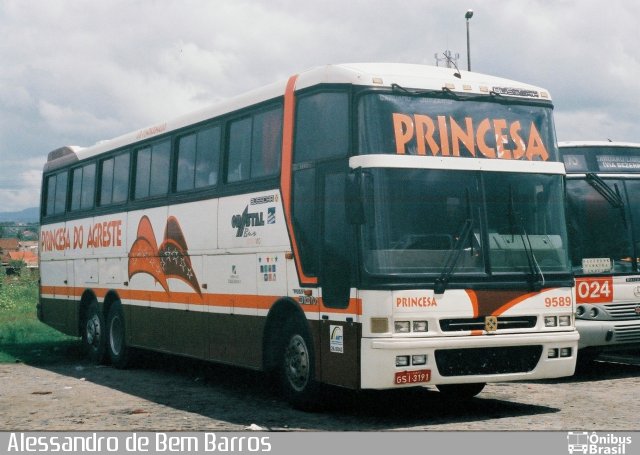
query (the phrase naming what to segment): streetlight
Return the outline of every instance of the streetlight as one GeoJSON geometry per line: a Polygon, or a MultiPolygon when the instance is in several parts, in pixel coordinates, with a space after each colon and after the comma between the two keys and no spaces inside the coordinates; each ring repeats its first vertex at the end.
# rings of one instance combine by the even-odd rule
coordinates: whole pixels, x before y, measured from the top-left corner
{"type": "Polygon", "coordinates": [[[468,71],[471,71],[470,56],[470,47],[469,26],[469,21],[473,16],[473,11],[474,10],[470,9],[465,13],[466,25],[467,49],[467,53],[468,71]]]}

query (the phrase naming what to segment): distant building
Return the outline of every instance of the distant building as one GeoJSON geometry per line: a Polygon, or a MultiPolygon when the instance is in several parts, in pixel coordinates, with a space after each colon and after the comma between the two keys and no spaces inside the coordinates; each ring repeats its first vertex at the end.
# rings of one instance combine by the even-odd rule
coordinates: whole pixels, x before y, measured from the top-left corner
{"type": "Polygon", "coordinates": [[[24,262],[27,268],[38,268],[38,256],[31,251],[20,251],[16,252],[10,252],[9,255],[11,261],[20,261],[24,262]]]}
{"type": "Polygon", "coordinates": [[[38,241],[20,241],[16,238],[0,238],[0,265],[5,266],[9,266],[12,261],[23,261],[26,265],[27,268],[38,268],[38,241]]]}
{"type": "Polygon", "coordinates": [[[9,263],[10,259],[9,253],[14,252],[18,252],[20,248],[19,242],[17,238],[0,238],[0,262],[2,265],[6,265],[9,263]]]}

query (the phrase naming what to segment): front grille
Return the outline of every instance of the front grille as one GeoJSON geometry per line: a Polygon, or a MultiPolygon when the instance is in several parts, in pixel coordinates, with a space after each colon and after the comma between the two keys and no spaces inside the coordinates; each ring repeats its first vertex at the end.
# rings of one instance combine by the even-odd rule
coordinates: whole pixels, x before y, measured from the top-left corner
{"type": "Polygon", "coordinates": [[[625,320],[640,319],[640,312],[637,311],[639,304],[635,302],[630,303],[616,304],[610,304],[604,305],[607,311],[611,316],[612,319],[617,320],[625,320]]]}
{"type": "Polygon", "coordinates": [[[539,362],[543,348],[540,344],[532,346],[520,346],[485,348],[451,349],[435,350],[435,358],[438,370],[442,376],[460,376],[515,373],[531,372],[539,362]]]}
{"type": "MultiPolygon", "coordinates": [[[[440,327],[443,332],[467,331],[476,330],[484,330],[485,324],[485,317],[479,317],[476,318],[444,319],[440,320],[440,327]]],[[[535,327],[537,322],[537,316],[512,316],[510,317],[497,317],[498,323],[497,330],[520,329],[526,329],[535,327]]]]}
{"type": "Polygon", "coordinates": [[[614,326],[614,341],[618,343],[640,343],[640,324],[632,324],[634,325],[620,326],[614,326]]]}

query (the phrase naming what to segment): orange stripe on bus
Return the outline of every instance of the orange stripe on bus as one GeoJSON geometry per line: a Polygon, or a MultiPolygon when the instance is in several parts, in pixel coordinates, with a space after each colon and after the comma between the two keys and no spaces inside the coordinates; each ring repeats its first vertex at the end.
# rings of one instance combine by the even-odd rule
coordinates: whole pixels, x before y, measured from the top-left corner
{"type": "MultiPolygon", "coordinates": [[[[202,298],[191,292],[175,292],[167,293],[163,291],[152,291],[121,289],[116,291],[120,298],[139,302],[172,303],[179,305],[194,305],[216,307],[227,307],[265,310],[269,310],[281,296],[273,296],[238,294],[203,294],[202,298]]],[[[300,306],[306,312],[325,312],[339,314],[345,314],[362,315],[362,299],[350,298],[348,307],[339,309],[325,307],[319,297],[316,304],[300,306]]],[[[41,293],[62,296],[69,296],[80,297],[87,288],[55,286],[41,286],[41,293]]],[[[111,289],[100,288],[91,288],[98,299],[103,299],[111,289]]]]}
{"type": "Polygon", "coordinates": [[[295,119],[295,86],[298,76],[297,74],[289,78],[286,88],[284,98],[283,123],[282,154],[282,158],[281,179],[280,183],[282,194],[282,199],[287,228],[290,239],[292,245],[297,273],[301,284],[311,285],[315,285],[318,281],[316,277],[309,277],[304,273],[300,259],[299,250],[293,228],[291,207],[292,199],[292,174],[293,152],[294,121],[295,119]]]}

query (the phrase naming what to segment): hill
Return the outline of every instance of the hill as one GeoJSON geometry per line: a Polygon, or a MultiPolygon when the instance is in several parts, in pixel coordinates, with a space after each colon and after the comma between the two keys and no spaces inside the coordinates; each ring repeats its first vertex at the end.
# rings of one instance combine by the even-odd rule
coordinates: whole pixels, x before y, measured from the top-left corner
{"type": "Polygon", "coordinates": [[[13,222],[36,223],[39,221],[39,207],[31,207],[33,208],[28,208],[21,211],[11,212],[0,212],[0,222],[13,222]]]}

